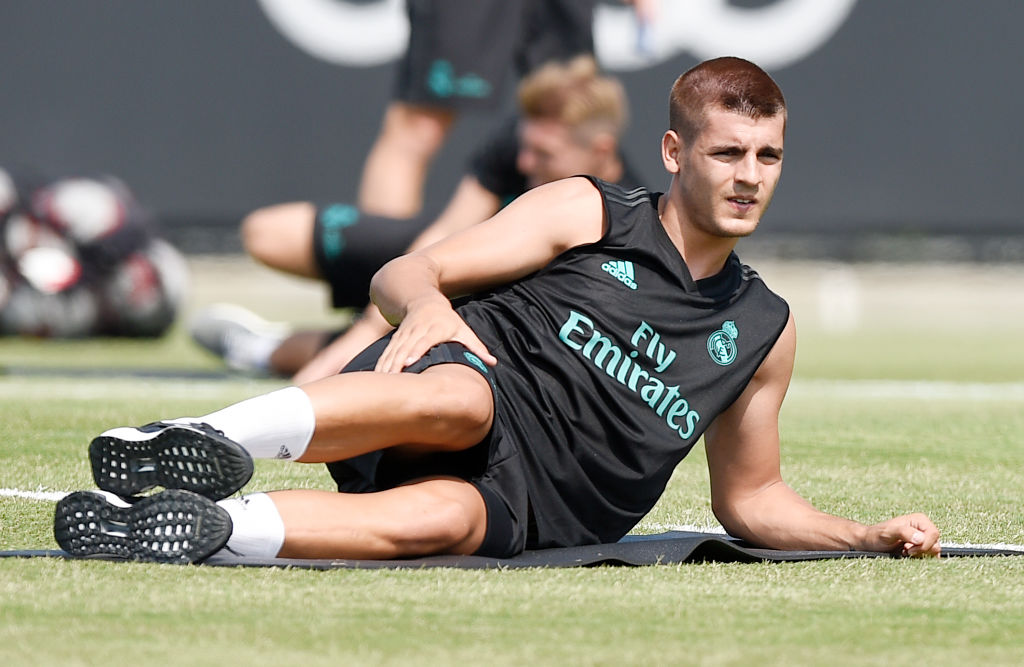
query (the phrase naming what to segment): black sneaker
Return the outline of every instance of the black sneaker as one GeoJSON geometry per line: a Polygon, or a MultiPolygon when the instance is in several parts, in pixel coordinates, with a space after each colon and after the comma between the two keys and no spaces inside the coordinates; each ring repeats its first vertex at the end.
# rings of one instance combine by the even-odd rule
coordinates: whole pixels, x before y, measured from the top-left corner
{"type": "Polygon", "coordinates": [[[169,489],[185,489],[217,501],[234,493],[247,483],[254,472],[252,457],[239,445],[208,425],[200,423],[186,424],[156,422],[139,428],[123,427],[109,430],[94,439],[90,444],[89,453],[94,479],[99,488],[124,497],[129,497],[159,486],[169,489]]]}
{"type": "Polygon", "coordinates": [[[167,563],[197,563],[224,547],[232,532],[232,522],[228,512],[209,499],[189,491],[169,490],[128,503],[113,494],[100,491],[80,491],[69,494],[57,503],[54,524],[54,536],[61,548],[74,556],[119,559],[167,563]]]}

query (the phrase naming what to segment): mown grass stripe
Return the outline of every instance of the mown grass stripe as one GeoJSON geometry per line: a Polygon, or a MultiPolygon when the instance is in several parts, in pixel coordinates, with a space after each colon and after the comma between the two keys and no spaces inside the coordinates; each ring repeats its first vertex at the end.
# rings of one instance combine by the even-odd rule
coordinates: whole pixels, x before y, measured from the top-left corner
{"type": "MultiPolygon", "coordinates": [[[[127,377],[94,379],[56,376],[44,378],[0,376],[0,398],[51,398],[55,392],[62,398],[76,400],[130,397],[148,398],[189,399],[221,398],[226,391],[244,391],[253,394],[271,391],[287,384],[284,380],[241,378],[234,380],[170,379],[150,381],[127,377]],[[60,390],[53,388],[59,383],[60,390]]],[[[819,396],[833,398],[999,401],[1024,401],[1024,383],[1006,382],[905,381],[899,380],[805,380],[795,379],[790,388],[790,395],[796,397],[819,396]]]]}

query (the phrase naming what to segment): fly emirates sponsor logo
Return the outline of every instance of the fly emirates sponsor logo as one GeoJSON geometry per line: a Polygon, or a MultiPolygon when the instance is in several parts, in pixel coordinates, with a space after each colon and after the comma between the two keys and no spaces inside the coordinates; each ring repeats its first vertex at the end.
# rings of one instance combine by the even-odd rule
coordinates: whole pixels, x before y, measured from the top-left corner
{"type": "Polygon", "coordinates": [[[592,320],[581,313],[572,310],[559,331],[558,337],[565,345],[579,353],[609,376],[635,393],[684,440],[692,436],[700,419],[699,413],[691,409],[688,400],[680,395],[680,386],[668,385],[653,373],[664,373],[676,358],[676,351],[668,349],[657,332],[647,322],[641,322],[629,339],[634,350],[625,351],[614,343],[611,339],[596,329],[592,320]],[[641,361],[654,365],[653,372],[647,370],[641,365],[641,361]],[[641,353],[645,359],[640,360],[641,353]]]}

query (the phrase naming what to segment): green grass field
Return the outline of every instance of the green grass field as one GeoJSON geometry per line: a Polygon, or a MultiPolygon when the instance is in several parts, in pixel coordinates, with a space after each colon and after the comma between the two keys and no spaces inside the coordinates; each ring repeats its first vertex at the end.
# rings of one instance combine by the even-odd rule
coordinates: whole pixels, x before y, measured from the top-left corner
{"type": "MultiPolygon", "coordinates": [[[[769,665],[965,663],[1016,665],[1024,661],[1024,557],[932,560],[851,560],[780,564],[706,564],[633,568],[503,571],[298,571],[189,567],[0,558],[0,663],[7,665],[270,664],[633,664],[769,665]]],[[[790,302],[798,319],[800,347],[796,377],[782,416],[784,474],[791,485],[823,509],[869,522],[907,511],[927,511],[940,526],[948,544],[1024,544],[1024,354],[1017,345],[1024,333],[1024,271],[1010,267],[928,266],[904,267],[766,263],[761,272],[790,302]]],[[[20,492],[0,494],[0,549],[55,549],[51,533],[53,501],[26,498],[24,492],[59,492],[92,486],[85,453],[90,437],[110,426],[203,412],[281,386],[276,380],[200,380],[70,376],[53,369],[125,367],[211,369],[218,363],[194,348],[180,328],[160,342],[0,342],[0,397],[0,490],[20,492]]],[[[244,262],[195,260],[190,312],[211,301],[233,300],[272,316],[315,324],[329,321],[319,288],[270,275],[244,262]]],[[[637,531],[658,532],[677,526],[713,527],[702,448],[697,448],[678,470],[666,494],[637,531]]],[[[249,490],[294,487],[331,488],[321,467],[260,461],[249,490]]]]}

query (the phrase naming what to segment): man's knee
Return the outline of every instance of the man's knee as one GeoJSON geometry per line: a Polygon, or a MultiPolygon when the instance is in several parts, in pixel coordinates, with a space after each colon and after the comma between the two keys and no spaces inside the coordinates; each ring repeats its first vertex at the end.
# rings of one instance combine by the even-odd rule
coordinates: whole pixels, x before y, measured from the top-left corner
{"type": "Polygon", "coordinates": [[[470,484],[462,480],[441,478],[412,483],[411,487],[416,489],[415,520],[407,523],[391,536],[397,554],[449,553],[468,554],[475,552],[483,540],[486,530],[486,507],[478,491],[470,484]]]}
{"type": "Polygon", "coordinates": [[[387,110],[381,139],[387,143],[392,143],[401,147],[403,151],[410,151],[420,156],[427,157],[434,155],[444,142],[455,116],[452,111],[411,105],[404,103],[395,103],[387,110]]]}
{"type": "Polygon", "coordinates": [[[453,364],[444,364],[426,369],[420,376],[430,384],[430,391],[422,393],[420,406],[424,423],[435,426],[439,431],[436,435],[435,442],[440,442],[453,449],[460,449],[472,446],[485,438],[491,427],[494,411],[493,395],[487,381],[478,373],[464,366],[453,364]]]}
{"type": "Polygon", "coordinates": [[[296,202],[261,208],[247,215],[241,223],[241,237],[246,252],[256,260],[272,268],[307,277],[317,277],[318,273],[313,254],[313,230],[316,212],[315,206],[308,202],[296,202]]]}

